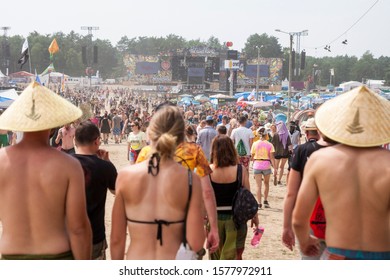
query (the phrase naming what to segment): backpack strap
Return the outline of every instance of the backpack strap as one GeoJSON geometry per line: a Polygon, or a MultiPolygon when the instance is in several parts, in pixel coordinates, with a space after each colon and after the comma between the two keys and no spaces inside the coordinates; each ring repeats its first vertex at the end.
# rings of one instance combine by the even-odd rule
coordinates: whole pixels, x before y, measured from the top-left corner
{"type": "Polygon", "coordinates": [[[238,189],[242,187],[242,166],[243,165],[239,164],[237,166],[237,182],[238,180],[237,189],[238,189]]]}
{"type": "Polygon", "coordinates": [[[185,215],[183,229],[183,243],[185,247],[187,243],[186,233],[187,231],[186,229],[188,212],[189,208],[190,200],[191,202],[192,192],[192,174],[191,170],[188,170],[188,183],[189,191],[187,204],[185,210],[185,215]]]}

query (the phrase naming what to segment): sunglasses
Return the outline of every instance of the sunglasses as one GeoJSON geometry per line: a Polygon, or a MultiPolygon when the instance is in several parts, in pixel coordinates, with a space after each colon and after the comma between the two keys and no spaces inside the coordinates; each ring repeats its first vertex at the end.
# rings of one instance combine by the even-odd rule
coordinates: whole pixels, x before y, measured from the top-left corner
{"type": "Polygon", "coordinates": [[[134,124],[129,125],[132,127],[133,127],[137,126],[134,124]]]}

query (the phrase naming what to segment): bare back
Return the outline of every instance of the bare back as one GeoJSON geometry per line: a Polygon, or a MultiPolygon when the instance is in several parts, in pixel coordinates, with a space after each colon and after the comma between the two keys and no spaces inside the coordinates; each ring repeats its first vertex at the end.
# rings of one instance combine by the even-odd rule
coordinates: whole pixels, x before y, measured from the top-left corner
{"type": "Polygon", "coordinates": [[[304,175],[309,175],[306,171],[310,172],[318,189],[325,210],[327,222],[326,238],[327,246],[353,250],[374,251],[390,251],[390,152],[380,148],[355,148],[342,145],[336,145],[316,152],[312,155],[304,175]]]}
{"type": "MultiPolygon", "coordinates": [[[[119,172],[117,184],[117,194],[122,197],[124,205],[124,211],[127,221],[127,226],[131,239],[129,247],[126,254],[126,259],[174,259],[176,253],[183,238],[183,230],[185,213],[185,209],[188,199],[189,190],[188,183],[188,171],[180,165],[172,160],[160,165],[160,170],[157,176],[153,176],[147,173],[147,161],[132,166],[119,172]],[[168,222],[178,222],[167,225],[161,225],[161,240],[157,240],[158,225],[141,223],[129,221],[128,219],[137,221],[152,222],[156,220],[164,220],[168,222]]],[[[187,236],[189,243],[194,251],[199,250],[202,246],[204,241],[203,230],[203,208],[200,184],[199,178],[193,173],[193,185],[191,202],[187,220],[187,236]]]]}
{"type": "MultiPolygon", "coordinates": [[[[69,194],[70,185],[80,184],[80,197],[83,198],[83,181],[76,176],[82,175],[82,170],[76,160],[65,154],[47,146],[39,146],[31,147],[30,143],[23,140],[20,144],[0,150],[0,217],[3,227],[3,231],[0,241],[0,253],[5,254],[56,254],[69,251],[71,247],[66,226],[66,210],[72,205],[67,205],[67,198],[76,194],[69,194]]],[[[79,205],[73,205],[75,211],[80,211],[79,205]]],[[[80,205],[85,208],[85,203],[80,205]]]]}

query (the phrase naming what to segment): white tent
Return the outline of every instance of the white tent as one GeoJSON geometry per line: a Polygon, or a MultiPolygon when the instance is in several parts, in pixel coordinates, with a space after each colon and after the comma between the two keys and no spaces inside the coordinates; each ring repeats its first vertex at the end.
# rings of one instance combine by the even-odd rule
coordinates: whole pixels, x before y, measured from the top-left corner
{"type": "Polygon", "coordinates": [[[345,92],[353,89],[354,88],[358,87],[364,84],[361,83],[356,81],[350,81],[348,82],[342,83],[339,85],[339,89],[340,87],[344,93],[345,92]]]}
{"type": "Polygon", "coordinates": [[[13,102],[15,100],[18,98],[18,95],[15,89],[9,89],[7,90],[1,90],[0,93],[0,107],[1,109],[8,108],[13,102]]]}
{"type": "Polygon", "coordinates": [[[3,74],[1,70],[0,71],[0,78],[6,78],[7,76],[3,74]]]}
{"type": "Polygon", "coordinates": [[[9,89],[5,90],[1,90],[0,93],[0,97],[7,98],[7,99],[16,100],[18,97],[18,95],[15,89],[9,89]]]}
{"type": "Polygon", "coordinates": [[[60,77],[62,78],[64,76],[66,78],[70,77],[69,76],[63,73],[57,72],[50,72],[50,73],[40,76],[41,77],[45,77],[50,75],[50,77],[60,77]]]}
{"type": "Polygon", "coordinates": [[[46,86],[49,82],[49,76],[50,78],[50,83],[52,82],[56,83],[60,83],[61,82],[63,77],[65,77],[67,80],[69,77],[69,76],[65,74],[58,72],[51,72],[43,75],[39,75],[39,76],[41,83],[45,84],[46,86]]]}

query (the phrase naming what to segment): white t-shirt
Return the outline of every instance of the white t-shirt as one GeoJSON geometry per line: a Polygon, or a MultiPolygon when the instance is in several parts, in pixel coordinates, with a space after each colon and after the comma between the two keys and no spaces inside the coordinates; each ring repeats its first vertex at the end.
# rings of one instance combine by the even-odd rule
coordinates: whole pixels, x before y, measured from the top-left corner
{"type": "Polygon", "coordinates": [[[245,146],[245,150],[246,150],[248,156],[251,154],[250,139],[254,138],[254,136],[251,130],[245,127],[240,126],[240,127],[233,129],[231,134],[231,138],[234,142],[236,148],[239,141],[242,139],[245,146]]]}
{"type": "Polygon", "coordinates": [[[136,134],[135,134],[132,132],[130,133],[128,137],[127,142],[131,144],[131,148],[134,150],[138,150],[142,149],[143,145],[142,141],[146,141],[146,134],[142,131],[140,131],[136,134]]]}

